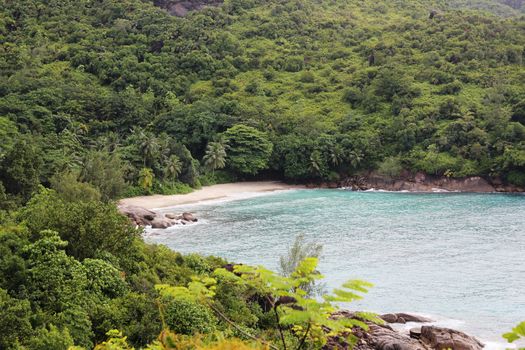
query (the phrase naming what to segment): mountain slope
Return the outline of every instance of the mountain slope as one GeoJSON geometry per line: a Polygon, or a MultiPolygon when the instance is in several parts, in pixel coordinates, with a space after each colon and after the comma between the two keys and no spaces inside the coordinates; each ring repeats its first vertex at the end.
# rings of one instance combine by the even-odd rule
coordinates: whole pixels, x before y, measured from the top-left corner
{"type": "MultiPolygon", "coordinates": [[[[53,174],[69,169],[84,169],[88,154],[95,150],[114,150],[130,168],[124,179],[137,184],[141,167],[151,168],[157,182],[167,181],[165,169],[172,154],[183,160],[180,180],[194,184],[200,161],[209,142],[220,139],[220,134],[237,123],[261,129],[274,147],[263,173],[289,179],[330,179],[376,168],[393,176],[401,169],[458,177],[470,175],[497,176],[517,184],[525,184],[524,50],[525,28],[520,18],[503,19],[478,12],[449,11],[427,1],[228,1],[222,6],[189,13],[183,18],[175,17],[149,3],[133,0],[66,1],[50,0],[46,5],[30,0],[6,2],[1,15],[1,54],[0,112],[5,124],[15,123],[18,133],[14,140],[30,133],[36,150],[45,160],[28,182],[48,183],[53,174]],[[146,153],[144,134],[158,146],[146,153]]],[[[9,147],[1,153],[0,179],[9,193],[18,194],[16,176],[10,174],[9,147]]],[[[231,167],[227,160],[227,169],[235,175],[246,176],[231,167]]]]}

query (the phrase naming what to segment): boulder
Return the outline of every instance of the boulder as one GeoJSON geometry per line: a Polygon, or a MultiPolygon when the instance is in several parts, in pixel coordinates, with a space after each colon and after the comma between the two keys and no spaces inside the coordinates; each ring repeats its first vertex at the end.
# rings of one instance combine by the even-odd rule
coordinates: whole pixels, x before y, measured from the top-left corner
{"type": "Polygon", "coordinates": [[[150,226],[157,229],[162,229],[170,227],[174,225],[187,224],[195,222],[198,220],[192,213],[186,212],[181,215],[177,215],[173,213],[169,213],[162,215],[142,207],[130,205],[124,205],[117,207],[120,213],[127,216],[135,224],[141,226],[150,226]]]}
{"type": "Polygon", "coordinates": [[[145,226],[151,225],[151,222],[157,217],[156,213],[152,211],[142,207],[130,205],[125,206],[119,206],[118,209],[121,214],[125,215],[131,219],[136,225],[145,226]]]}
{"type": "Polygon", "coordinates": [[[464,333],[456,330],[446,328],[431,326],[421,326],[421,336],[420,341],[432,349],[439,350],[445,349],[462,350],[479,350],[483,349],[483,344],[475,338],[464,333]]]}
{"type": "MultiPolygon", "coordinates": [[[[397,331],[388,325],[380,325],[365,321],[370,328],[366,331],[358,327],[352,328],[352,333],[357,337],[357,341],[353,348],[347,343],[337,338],[330,338],[324,349],[338,349],[369,350],[426,350],[424,346],[419,341],[412,339],[408,336],[397,331]]],[[[345,310],[341,310],[332,315],[333,318],[353,318],[360,319],[357,313],[345,310]]],[[[395,316],[397,314],[387,314],[395,316]]]]}
{"type": "Polygon", "coordinates": [[[432,322],[434,321],[430,319],[422,316],[412,314],[404,313],[392,313],[388,314],[380,315],[379,317],[388,323],[403,323],[412,322],[425,323],[432,322]]]}
{"type": "Polygon", "coordinates": [[[157,229],[164,229],[172,226],[172,221],[166,218],[162,218],[158,217],[151,221],[151,227],[157,229]]]}
{"type": "MultiPolygon", "coordinates": [[[[446,349],[459,350],[481,350],[484,346],[478,340],[459,331],[443,328],[431,326],[424,326],[410,329],[410,336],[401,331],[396,330],[388,325],[380,325],[365,321],[359,317],[358,313],[345,310],[341,310],[332,314],[332,318],[355,318],[365,322],[369,326],[368,331],[358,327],[352,328],[352,333],[357,339],[353,347],[344,338],[338,337],[329,337],[327,344],[322,348],[325,350],[331,350],[335,349],[346,350],[440,350],[446,349]]],[[[427,322],[432,321],[427,318],[415,315],[402,313],[395,314],[389,314],[381,315],[380,318],[388,320],[406,319],[410,322],[427,322]]]]}
{"type": "Polygon", "coordinates": [[[421,337],[421,329],[420,327],[410,328],[409,333],[410,337],[414,339],[420,339],[421,337]]]}
{"type": "Polygon", "coordinates": [[[182,219],[189,222],[196,222],[197,220],[197,219],[193,214],[188,212],[184,212],[182,215],[182,219]]]}
{"type": "Polygon", "coordinates": [[[389,325],[383,325],[369,324],[369,328],[367,332],[357,327],[353,331],[354,335],[359,339],[353,348],[355,350],[426,350],[424,346],[418,341],[400,333],[394,330],[389,325]]]}
{"type": "Polygon", "coordinates": [[[422,183],[426,181],[426,174],[421,172],[417,172],[414,177],[414,181],[417,183],[422,183]]]}

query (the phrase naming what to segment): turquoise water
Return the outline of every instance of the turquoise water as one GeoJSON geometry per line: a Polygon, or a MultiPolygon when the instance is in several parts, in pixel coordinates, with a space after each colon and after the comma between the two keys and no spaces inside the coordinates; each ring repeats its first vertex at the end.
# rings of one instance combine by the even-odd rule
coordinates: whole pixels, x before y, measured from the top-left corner
{"type": "Polygon", "coordinates": [[[359,278],[372,282],[376,285],[363,301],[346,307],[377,312],[412,312],[432,316],[439,324],[467,331],[486,341],[501,342],[501,334],[525,319],[525,196],[494,194],[422,194],[367,192],[354,192],[339,190],[296,190],[275,193],[248,199],[177,207],[176,211],[191,210],[201,219],[197,225],[152,231],[149,239],[167,245],[174,250],[186,253],[193,252],[222,256],[232,261],[250,264],[261,264],[273,269],[277,268],[279,256],[285,253],[297,234],[304,233],[307,239],[323,244],[324,248],[320,267],[330,289],[351,278],[359,278]]]}

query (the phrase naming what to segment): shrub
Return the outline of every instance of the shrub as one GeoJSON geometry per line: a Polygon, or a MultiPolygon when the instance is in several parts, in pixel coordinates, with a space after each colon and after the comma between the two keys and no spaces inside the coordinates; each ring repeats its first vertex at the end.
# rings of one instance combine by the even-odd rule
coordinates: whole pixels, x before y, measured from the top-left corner
{"type": "Polygon", "coordinates": [[[385,176],[392,178],[394,178],[400,175],[403,169],[403,167],[399,159],[395,157],[386,157],[380,164],[378,168],[378,173],[385,176]]]}
{"type": "Polygon", "coordinates": [[[51,178],[51,186],[58,194],[62,199],[68,202],[81,201],[96,201],[101,199],[101,195],[99,191],[89,183],[78,181],[78,174],[68,170],[67,172],[56,174],[51,178]]]}
{"type": "Polygon", "coordinates": [[[350,103],[353,107],[357,106],[362,100],[363,99],[363,95],[361,91],[358,88],[354,87],[350,87],[346,89],[345,89],[343,93],[343,98],[342,96],[343,101],[350,103]]]}
{"type": "Polygon", "coordinates": [[[210,312],[208,308],[195,302],[183,299],[173,299],[167,303],[164,311],[166,324],[173,332],[180,334],[190,335],[198,333],[212,333],[216,328],[217,320],[210,312]]]}
{"type": "Polygon", "coordinates": [[[507,181],[512,184],[519,186],[525,186],[525,172],[513,170],[514,171],[510,171],[507,176],[507,181]]]}

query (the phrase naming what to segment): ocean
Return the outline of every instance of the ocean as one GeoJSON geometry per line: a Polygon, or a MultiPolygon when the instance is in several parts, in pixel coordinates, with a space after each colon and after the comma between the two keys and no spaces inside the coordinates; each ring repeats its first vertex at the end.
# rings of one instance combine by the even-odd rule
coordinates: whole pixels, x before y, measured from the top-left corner
{"type": "Polygon", "coordinates": [[[243,197],[228,201],[219,200],[165,209],[166,212],[192,211],[200,218],[198,224],[147,231],[147,240],[167,245],[175,251],[220,256],[234,262],[278,268],[279,257],[285,253],[298,234],[304,234],[306,240],[324,245],[319,267],[329,290],[349,279],[363,279],[375,285],[362,301],[342,306],[347,309],[372,311],[378,313],[411,312],[427,316],[436,320],[436,324],[464,331],[486,342],[489,349],[503,349],[506,345],[500,335],[525,319],[525,195],[495,194],[355,192],[350,191],[317,189],[282,191],[243,197]]]}

